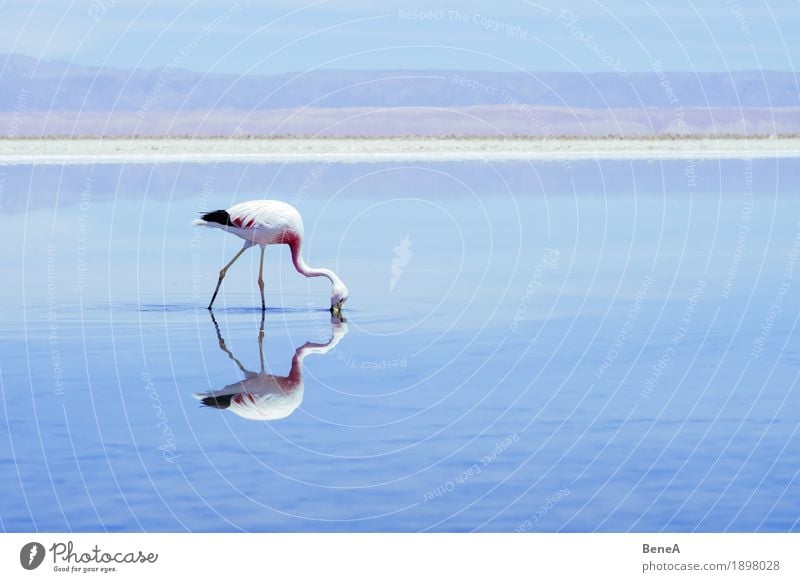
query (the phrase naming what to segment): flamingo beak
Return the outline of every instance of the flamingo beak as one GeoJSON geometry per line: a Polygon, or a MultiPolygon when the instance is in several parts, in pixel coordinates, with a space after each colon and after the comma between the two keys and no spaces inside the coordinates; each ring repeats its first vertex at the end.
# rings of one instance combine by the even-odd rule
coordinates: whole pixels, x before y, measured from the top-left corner
{"type": "Polygon", "coordinates": [[[331,306],[330,311],[333,316],[340,318],[342,317],[341,311],[342,309],[342,302],[340,301],[335,304],[331,306]]]}

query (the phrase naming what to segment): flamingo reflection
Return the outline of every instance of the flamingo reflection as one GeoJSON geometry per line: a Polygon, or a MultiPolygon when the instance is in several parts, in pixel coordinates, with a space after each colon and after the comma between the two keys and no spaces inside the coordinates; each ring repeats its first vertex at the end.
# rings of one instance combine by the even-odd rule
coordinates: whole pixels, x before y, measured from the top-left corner
{"type": "Polygon", "coordinates": [[[303,378],[303,359],[310,354],[325,354],[334,348],[348,331],[346,320],[331,316],[331,337],[327,344],[308,342],[297,348],[292,359],[291,370],[287,376],[266,374],[263,350],[264,324],[264,313],[262,315],[258,338],[260,361],[260,372],[254,372],[246,369],[226,345],[214,316],[211,312],[211,318],[215,328],[220,347],[239,368],[244,375],[244,379],[228,385],[218,390],[194,394],[207,407],[226,409],[245,419],[269,421],[285,418],[292,414],[302,402],[304,389],[303,378]]]}

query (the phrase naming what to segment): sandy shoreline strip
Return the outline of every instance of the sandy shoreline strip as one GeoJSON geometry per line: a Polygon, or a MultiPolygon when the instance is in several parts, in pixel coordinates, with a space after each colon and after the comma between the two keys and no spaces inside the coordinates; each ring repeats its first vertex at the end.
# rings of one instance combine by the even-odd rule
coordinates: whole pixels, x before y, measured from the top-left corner
{"type": "Polygon", "coordinates": [[[486,138],[400,138],[296,139],[292,138],[256,139],[161,138],[157,139],[83,139],[0,139],[0,164],[197,163],[212,162],[289,163],[297,162],[472,161],[629,159],[653,160],[800,157],[800,138],[650,139],[508,139],[486,138]]]}

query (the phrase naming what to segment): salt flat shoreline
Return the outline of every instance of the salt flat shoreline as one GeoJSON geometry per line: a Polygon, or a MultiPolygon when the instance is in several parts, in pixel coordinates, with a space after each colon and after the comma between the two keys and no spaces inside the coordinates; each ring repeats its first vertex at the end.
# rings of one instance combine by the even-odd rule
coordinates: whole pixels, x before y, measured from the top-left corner
{"type": "Polygon", "coordinates": [[[584,139],[555,138],[551,139],[497,138],[256,138],[192,138],[34,139],[0,139],[0,164],[71,164],[240,162],[259,163],[334,162],[343,163],[396,161],[400,162],[550,160],[637,159],[642,160],[800,157],[800,137],[779,137],[775,138],[672,138],[620,139],[616,138],[584,139]]]}

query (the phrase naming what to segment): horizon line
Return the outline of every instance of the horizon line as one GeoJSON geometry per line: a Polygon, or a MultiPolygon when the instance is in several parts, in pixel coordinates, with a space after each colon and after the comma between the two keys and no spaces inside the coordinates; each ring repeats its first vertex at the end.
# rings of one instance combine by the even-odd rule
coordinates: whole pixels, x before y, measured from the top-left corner
{"type": "MultiPolygon", "coordinates": [[[[13,58],[23,58],[39,63],[61,64],[70,67],[77,67],[90,69],[128,71],[163,71],[169,68],[174,72],[185,72],[201,75],[218,75],[248,77],[268,77],[288,75],[299,75],[323,72],[410,72],[429,73],[463,71],[488,74],[513,74],[517,75],[536,74],[562,74],[586,76],[601,75],[624,77],[618,72],[598,70],[587,71],[577,70],[549,69],[472,69],[467,67],[433,68],[421,68],[417,67],[399,68],[393,67],[385,68],[367,67],[337,68],[317,67],[310,69],[288,69],[282,72],[256,72],[246,73],[242,72],[202,70],[182,67],[170,67],[169,63],[153,66],[125,66],[102,64],[87,64],[82,62],[60,58],[49,58],[33,56],[25,53],[12,52],[10,53],[0,53],[0,57],[4,62],[0,69],[0,75],[5,69],[5,65],[13,58]]],[[[755,69],[747,68],[726,70],[712,69],[663,69],[661,73],[700,75],[725,75],[753,73],[758,74],[768,73],[798,76],[800,70],[784,69],[755,69]]],[[[659,75],[655,69],[645,69],[641,70],[626,70],[625,76],[636,75],[659,75]]]]}

